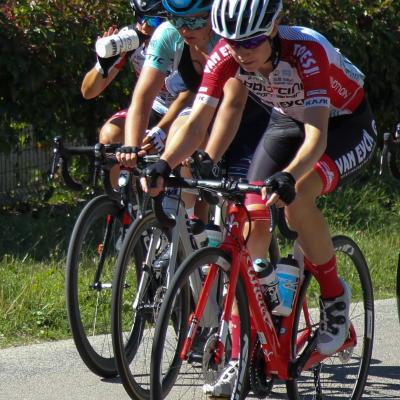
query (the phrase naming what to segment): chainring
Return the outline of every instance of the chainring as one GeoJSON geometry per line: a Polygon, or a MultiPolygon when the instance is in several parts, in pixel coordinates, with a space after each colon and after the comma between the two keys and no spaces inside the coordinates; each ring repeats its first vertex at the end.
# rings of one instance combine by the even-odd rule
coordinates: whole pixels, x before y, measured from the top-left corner
{"type": "Polygon", "coordinates": [[[260,398],[264,398],[270,395],[274,384],[274,378],[270,378],[270,379],[265,376],[265,359],[261,348],[261,344],[258,338],[254,346],[250,361],[249,376],[251,389],[256,396],[260,398]]]}

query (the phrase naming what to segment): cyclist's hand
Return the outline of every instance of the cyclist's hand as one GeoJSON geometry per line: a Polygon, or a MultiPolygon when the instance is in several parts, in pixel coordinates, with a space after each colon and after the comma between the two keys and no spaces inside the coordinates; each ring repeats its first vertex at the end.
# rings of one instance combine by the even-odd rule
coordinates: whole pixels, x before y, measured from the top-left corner
{"type": "Polygon", "coordinates": [[[279,207],[284,207],[282,206],[289,205],[295,198],[296,193],[295,190],[295,184],[296,182],[294,178],[290,173],[286,172],[277,172],[270,177],[264,182],[264,186],[262,190],[262,198],[265,199],[267,198],[267,190],[272,193],[267,202],[268,207],[275,204],[279,207]]]}
{"type": "Polygon", "coordinates": [[[199,170],[199,173],[202,179],[213,179],[217,178],[217,174],[216,174],[214,169],[215,165],[214,161],[212,160],[210,156],[207,152],[202,150],[198,150],[194,155],[195,160],[197,161],[197,165],[199,170]]]}
{"type": "MultiPolygon", "coordinates": [[[[126,53],[121,53],[121,54],[106,58],[100,57],[97,54],[97,60],[96,69],[102,74],[103,78],[107,78],[110,70],[114,68],[121,69],[125,63],[125,59],[126,53]]],[[[118,33],[118,29],[114,27],[110,27],[106,32],[104,32],[102,38],[107,37],[118,33]]],[[[100,39],[100,37],[97,38],[100,39]]]]}
{"type": "Polygon", "coordinates": [[[151,129],[152,130],[147,130],[146,135],[143,141],[142,149],[148,153],[157,152],[160,154],[164,149],[167,135],[164,130],[156,126],[151,129]]]}
{"type": "Polygon", "coordinates": [[[171,172],[171,168],[165,160],[158,160],[157,162],[147,167],[143,172],[143,176],[141,179],[141,183],[143,191],[149,194],[154,197],[164,190],[164,179],[168,177],[171,172]]]}
{"type": "Polygon", "coordinates": [[[138,158],[139,147],[133,146],[122,146],[117,149],[116,153],[116,157],[119,163],[126,167],[134,168],[137,164],[138,158]]]}

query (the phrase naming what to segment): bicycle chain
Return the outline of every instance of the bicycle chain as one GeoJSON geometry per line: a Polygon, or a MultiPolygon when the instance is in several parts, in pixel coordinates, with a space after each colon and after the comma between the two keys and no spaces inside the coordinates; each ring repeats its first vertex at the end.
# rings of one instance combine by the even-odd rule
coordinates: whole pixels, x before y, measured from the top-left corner
{"type": "Polygon", "coordinates": [[[274,378],[268,379],[265,374],[265,361],[263,353],[261,348],[261,344],[258,338],[253,348],[250,361],[249,375],[250,385],[251,389],[256,396],[260,398],[264,398],[270,395],[274,384],[274,378]]]}

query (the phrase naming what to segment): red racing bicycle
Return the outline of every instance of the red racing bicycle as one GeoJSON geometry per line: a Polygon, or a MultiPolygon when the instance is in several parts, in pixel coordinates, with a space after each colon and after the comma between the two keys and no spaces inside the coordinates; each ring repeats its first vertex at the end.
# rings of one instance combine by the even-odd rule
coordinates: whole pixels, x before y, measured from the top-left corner
{"type": "Polygon", "coordinates": [[[330,356],[321,355],[315,350],[319,324],[318,298],[320,289],[313,278],[313,271],[306,266],[295,299],[292,313],[287,317],[276,317],[271,314],[264,299],[242,234],[245,223],[250,222],[243,202],[244,194],[250,192],[259,193],[262,187],[229,181],[201,181],[177,179],[166,181],[166,186],[195,187],[216,192],[228,201],[225,239],[218,248],[203,248],[194,253],[182,263],[174,277],[164,299],[156,326],[151,358],[151,399],[158,400],[169,397],[175,399],[207,398],[202,389],[204,384],[212,384],[216,381],[231,357],[232,343],[230,332],[232,308],[235,298],[240,320],[240,353],[238,367],[238,374],[231,399],[244,399],[250,392],[257,398],[273,397],[278,393],[286,392],[290,399],[360,399],[365,388],[372,351],[374,324],[373,291],[367,264],[358,246],[350,239],[344,236],[334,236],[333,241],[337,254],[339,274],[351,287],[353,297],[350,312],[351,323],[346,341],[336,353],[330,356]],[[191,357],[191,350],[206,304],[211,301],[218,304],[219,312],[214,317],[214,325],[203,348],[203,356],[201,362],[191,357]],[[203,287],[195,307],[190,288],[194,276],[200,275],[203,281],[203,287]]]}

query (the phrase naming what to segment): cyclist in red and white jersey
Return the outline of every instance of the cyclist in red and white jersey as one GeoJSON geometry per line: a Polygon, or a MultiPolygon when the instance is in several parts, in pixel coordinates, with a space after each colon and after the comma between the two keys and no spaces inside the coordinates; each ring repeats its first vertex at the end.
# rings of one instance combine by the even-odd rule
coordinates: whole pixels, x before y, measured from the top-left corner
{"type": "MultiPolygon", "coordinates": [[[[327,222],[316,204],[316,197],[333,191],[364,168],[372,159],[376,146],[377,133],[374,120],[363,87],[364,75],[320,34],[308,28],[287,26],[279,26],[283,0],[215,0],[212,9],[212,24],[214,31],[223,37],[209,57],[203,75],[203,79],[189,120],[168,144],[155,170],[157,174],[157,187],[152,189],[143,181],[144,189],[156,195],[163,187],[163,179],[170,169],[192,153],[204,129],[213,119],[225,82],[233,76],[265,104],[274,107],[269,124],[259,144],[248,173],[248,181],[261,183],[267,178],[268,184],[274,189],[266,204],[271,205],[286,206],[286,215],[292,228],[298,232],[298,240],[305,256],[305,261],[312,266],[321,290],[321,320],[317,344],[318,352],[327,355],[333,354],[344,342],[348,333],[348,312],[351,295],[349,287],[337,274],[335,254],[327,222]],[[186,140],[189,134],[192,140],[186,140]]],[[[247,206],[252,217],[252,234],[248,243],[248,248],[253,259],[265,256],[266,245],[270,239],[267,228],[269,224],[265,202],[265,191],[263,197],[252,195],[247,197],[247,206]]]]}

